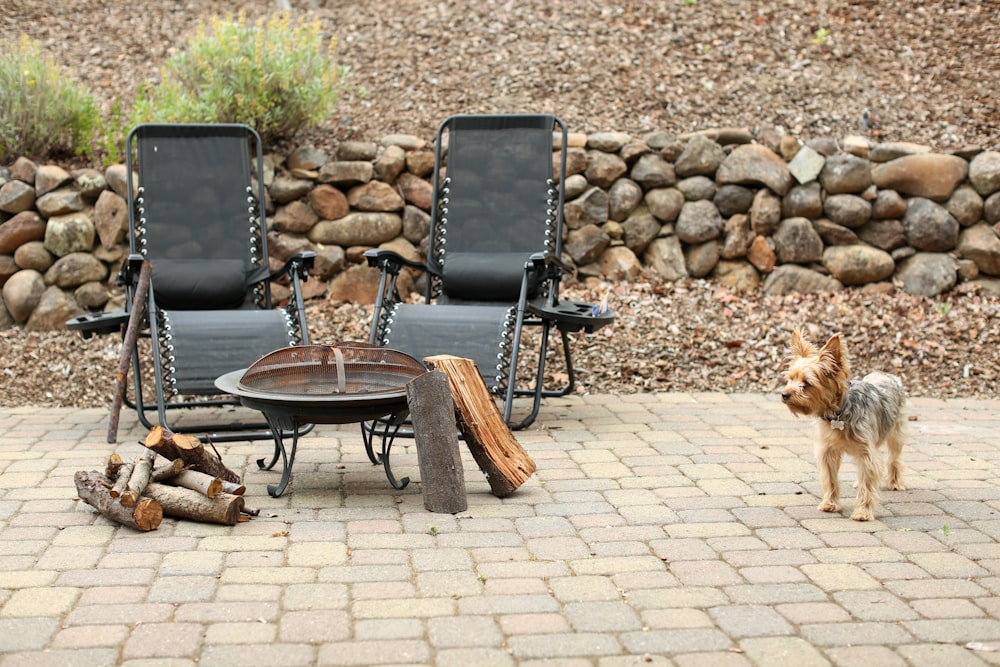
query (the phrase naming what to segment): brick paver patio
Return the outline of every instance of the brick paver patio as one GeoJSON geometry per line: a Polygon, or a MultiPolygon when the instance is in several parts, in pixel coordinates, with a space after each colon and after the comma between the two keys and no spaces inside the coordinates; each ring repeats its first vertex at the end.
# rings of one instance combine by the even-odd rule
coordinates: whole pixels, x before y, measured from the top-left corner
{"type": "MultiPolygon", "coordinates": [[[[301,442],[292,485],[281,499],[267,497],[265,488],[279,473],[257,471],[255,460],[270,453],[269,442],[219,444],[227,465],[245,474],[248,504],[262,509],[259,517],[231,528],[166,518],[156,532],[140,533],[112,524],[75,497],[74,472],[102,468],[110,452],[135,457],[143,433],[130,415],[123,415],[118,445],[105,444],[107,411],[36,408],[0,409],[0,665],[381,665],[617,667],[627,665],[721,666],[770,665],[1000,665],[1000,401],[910,399],[907,492],[885,492],[876,522],[851,522],[853,465],[842,468],[846,510],[841,514],[819,513],[810,422],[792,417],[774,396],[676,393],[623,396],[596,395],[547,401],[534,428],[517,436],[538,464],[537,474],[510,498],[498,500],[466,451],[468,510],[457,515],[426,513],[417,481],[398,493],[366,459],[357,425],[319,427],[301,442]]],[[[397,476],[420,478],[413,441],[398,441],[392,455],[397,476]]]]}

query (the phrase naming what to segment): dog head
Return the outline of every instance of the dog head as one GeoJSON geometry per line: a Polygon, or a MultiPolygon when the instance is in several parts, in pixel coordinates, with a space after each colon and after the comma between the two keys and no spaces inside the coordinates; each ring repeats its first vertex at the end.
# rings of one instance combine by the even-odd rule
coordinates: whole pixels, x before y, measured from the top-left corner
{"type": "Polygon", "coordinates": [[[838,410],[847,391],[850,373],[845,350],[839,334],[833,335],[821,349],[806,340],[801,331],[796,330],[792,335],[791,346],[792,355],[785,376],[786,383],[781,392],[781,400],[793,414],[824,416],[838,410]]]}

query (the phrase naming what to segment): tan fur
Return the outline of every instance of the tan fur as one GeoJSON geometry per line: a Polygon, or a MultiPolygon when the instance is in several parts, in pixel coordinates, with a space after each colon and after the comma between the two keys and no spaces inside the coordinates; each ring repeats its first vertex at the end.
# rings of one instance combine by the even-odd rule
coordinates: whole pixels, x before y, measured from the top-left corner
{"type": "Polygon", "coordinates": [[[786,384],[781,393],[782,400],[793,414],[817,417],[819,438],[815,449],[823,497],[818,507],[821,511],[836,512],[840,510],[838,472],[843,455],[851,456],[857,463],[858,473],[856,506],[851,518],[859,522],[875,519],[874,509],[882,477],[881,457],[876,450],[884,443],[888,450],[887,489],[903,490],[901,453],[903,444],[903,407],[905,400],[901,382],[896,376],[875,372],[852,384],[845,349],[839,334],[833,335],[821,349],[809,343],[800,331],[794,331],[791,342],[792,356],[786,374],[786,384]]]}

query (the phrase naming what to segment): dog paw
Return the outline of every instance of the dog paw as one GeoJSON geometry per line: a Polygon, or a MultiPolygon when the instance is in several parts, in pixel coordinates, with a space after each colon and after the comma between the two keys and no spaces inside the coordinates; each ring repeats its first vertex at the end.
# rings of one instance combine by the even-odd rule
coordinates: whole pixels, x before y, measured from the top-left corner
{"type": "Polygon", "coordinates": [[[889,481],[886,487],[890,490],[897,491],[905,491],[906,487],[904,483],[900,480],[894,481],[889,481]]]}
{"type": "Polygon", "coordinates": [[[840,508],[839,504],[833,502],[825,501],[819,504],[818,507],[819,510],[825,512],[839,512],[841,508],[840,508]]]}
{"type": "Polygon", "coordinates": [[[851,519],[855,521],[871,521],[875,518],[874,513],[870,508],[864,507],[857,507],[851,516],[851,519]]]}

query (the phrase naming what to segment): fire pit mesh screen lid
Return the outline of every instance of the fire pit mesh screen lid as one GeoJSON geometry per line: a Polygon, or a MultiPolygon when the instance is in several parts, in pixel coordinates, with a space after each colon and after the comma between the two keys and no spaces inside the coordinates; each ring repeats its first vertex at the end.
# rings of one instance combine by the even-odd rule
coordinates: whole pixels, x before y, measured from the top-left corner
{"type": "Polygon", "coordinates": [[[295,346],[280,349],[263,356],[246,370],[238,383],[241,388],[252,391],[293,396],[319,396],[335,394],[373,394],[401,391],[411,379],[425,372],[423,365],[414,358],[401,352],[358,342],[350,342],[338,346],[318,345],[295,346]]]}

